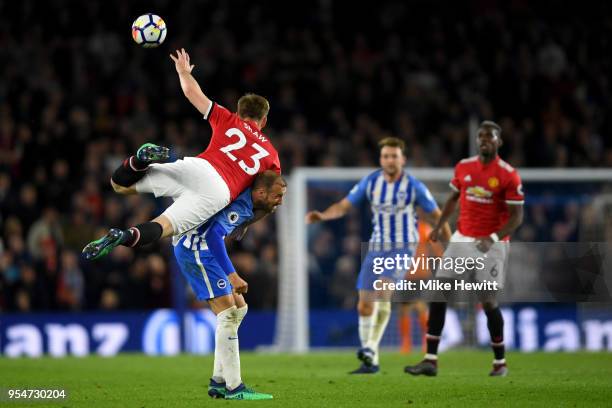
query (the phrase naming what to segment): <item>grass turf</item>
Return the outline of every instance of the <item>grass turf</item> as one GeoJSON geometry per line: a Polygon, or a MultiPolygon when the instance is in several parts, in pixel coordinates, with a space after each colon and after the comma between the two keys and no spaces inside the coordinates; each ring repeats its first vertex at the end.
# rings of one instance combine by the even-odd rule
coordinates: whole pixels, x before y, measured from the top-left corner
{"type": "Polygon", "coordinates": [[[313,353],[301,356],[242,353],[243,380],[259,391],[273,393],[275,400],[243,402],[212,400],[205,393],[212,366],[212,356],[151,357],[126,354],[112,358],[90,357],[82,358],[0,359],[0,388],[64,387],[69,391],[69,398],[63,402],[41,403],[11,403],[10,406],[59,407],[222,407],[235,404],[287,407],[349,407],[484,406],[490,407],[499,406],[609,406],[612,396],[612,353],[539,353],[527,354],[509,353],[510,376],[503,378],[487,377],[492,358],[489,351],[455,351],[441,354],[439,377],[413,377],[403,373],[403,365],[419,361],[419,355],[406,356],[390,353],[381,356],[381,373],[374,375],[349,376],[346,372],[358,366],[353,353],[313,353]]]}

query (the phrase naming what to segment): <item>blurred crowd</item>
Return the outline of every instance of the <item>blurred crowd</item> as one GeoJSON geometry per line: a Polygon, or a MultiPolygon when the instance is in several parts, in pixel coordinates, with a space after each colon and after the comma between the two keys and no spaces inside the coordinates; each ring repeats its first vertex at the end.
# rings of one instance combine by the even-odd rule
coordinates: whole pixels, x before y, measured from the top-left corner
{"type": "MultiPolygon", "coordinates": [[[[449,167],[469,153],[469,120],[494,119],[504,128],[503,157],[516,167],[612,166],[612,123],[610,90],[612,19],[609,4],[570,2],[560,7],[553,1],[384,1],[373,4],[313,1],[300,8],[289,2],[154,1],[145,5],[135,2],[15,1],[0,0],[0,259],[0,310],[70,310],[166,307],[172,305],[172,255],[168,241],[137,252],[121,247],[103,262],[84,264],[78,259],[82,246],[112,226],[122,227],[149,220],[169,204],[146,197],[120,197],[112,193],[108,182],[114,167],[148,140],[172,146],[174,158],[198,154],[208,143],[211,129],[182,96],[169,52],[185,46],[195,66],[194,75],[211,98],[232,109],[241,94],[253,91],[268,97],[272,106],[266,131],[280,152],[284,173],[297,166],[373,166],[377,164],[376,142],[385,135],[397,135],[407,141],[409,166],[449,167]],[[152,11],[162,16],[168,25],[167,42],[157,49],[140,49],[130,38],[129,26],[138,15],[152,11]]],[[[272,308],[276,303],[277,249],[269,221],[254,227],[246,239],[231,249],[233,260],[252,285],[249,301],[254,308],[272,308]]],[[[356,266],[338,257],[344,271],[356,266]]],[[[553,232],[547,223],[540,229],[553,232]]]]}

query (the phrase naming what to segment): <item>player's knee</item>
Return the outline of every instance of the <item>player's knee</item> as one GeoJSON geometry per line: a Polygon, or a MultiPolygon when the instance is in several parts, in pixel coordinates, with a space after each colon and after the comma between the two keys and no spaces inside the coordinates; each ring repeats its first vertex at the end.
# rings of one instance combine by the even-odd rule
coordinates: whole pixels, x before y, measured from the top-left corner
{"type": "Polygon", "coordinates": [[[113,189],[116,193],[121,193],[121,190],[123,187],[114,182],[112,178],[110,179],[110,183],[113,189]]]}
{"type": "Polygon", "coordinates": [[[390,315],[392,310],[391,303],[390,301],[379,301],[377,307],[377,314],[379,315],[383,314],[388,315],[390,315]]]}
{"type": "Polygon", "coordinates": [[[111,181],[111,185],[114,191],[119,194],[130,194],[135,189],[128,187],[122,186],[114,182],[111,177],[110,183],[111,181]]]}
{"type": "Polygon", "coordinates": [[[220,326],[225,327],[230,326],[236,323],[237,309],[235,305],[232,306],[223,310],[217,314],[217,321],[220,326]]]}
{"type": "Polygon", "coordinates": [[[491,311],[498,307],[498,303],[494,300],[488,300],[482,302],[482,306],[485,312],[491,311]]]}
{"type": "Polygon", "coordinates": [[[161,238],[165,238],[171,236],[175,234],[174,228],[169,218],[166,216],[162,214],[151,221],[158,223],[162,228],[162,233],[161,238]]]}
{"type": "Polygon", "coordinates": [[[370,316],[372,315],[374,310],[374,306],[373,302],[369,302],[359,301],[357,306],[358,314],[361,316],[370,316]]]}
{"type": "Polygon", "coordinates": [[[208,300],[209,304],[213,312],[217,315],[221,314],[224,311],[236,306],[236,303],[232,294],[222,296],[218,297],[208,300]]]}

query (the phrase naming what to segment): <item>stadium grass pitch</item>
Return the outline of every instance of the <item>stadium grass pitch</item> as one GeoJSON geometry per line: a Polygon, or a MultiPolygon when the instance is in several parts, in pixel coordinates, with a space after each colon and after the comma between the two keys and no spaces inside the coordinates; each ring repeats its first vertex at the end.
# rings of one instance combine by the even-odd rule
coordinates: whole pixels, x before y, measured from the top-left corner
{"type": "Polygon", "coordinates": [[[126,354],[110,358],[95,357],[54,359],[46,357],[39,359],[14,359],[0,358],[0,388],[66,388],[69,396],[64,402],[9,403],[10,406],[59,407],[221,407],[244,404],[249,406],[272,405],[280,407],[356,407],[477,406],[555,406],[609,406],[612,396],[612,353],[536,353],[528,354],[510,353],[508,357],[510,374],[507,378],[488,378],[492,357],[489,351],[454,351],[441,354],[439,377],[413,377],[403,373],[404,364],[417,362],[421,354],[408,356],[388,352],[381,356],[381,373],[374,375],[351,376],[346,373],[358,366],[353,352],[316,352],[301,356],[242,353],[243,380],[258,391],[273,393],[273,401],[234,401],[212,400],[207,395],[207,385],[212,367],[212,356],[149,357],[144,355],[126,354]]]}

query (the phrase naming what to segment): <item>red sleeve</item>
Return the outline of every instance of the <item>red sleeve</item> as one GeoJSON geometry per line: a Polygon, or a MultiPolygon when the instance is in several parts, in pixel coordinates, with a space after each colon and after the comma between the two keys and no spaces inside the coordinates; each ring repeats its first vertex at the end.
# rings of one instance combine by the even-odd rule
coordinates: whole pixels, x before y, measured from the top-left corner
{"type": "Polygon", "coordinates": [[[233,114],[229,110],[222,106],[212,101],[210,108],[206,114],[204,115],[204,119],[208,120],[210,124],[213,129],[219,126],[219,124],[228,120],[233,114]]]}
{"type": "Polygon", "coordinates": [[[507,204],[524,204],[524,196],[521,178],[516,170],[509,175],[509,179],[506,185],[504,198],[507,204]]]}
{"type": "Polygon", "coordinates": [[[460,192],[461,188],[461,181],[459,171],[459,164],[457,164],[454,171],[454,175],[452,179],[449,184],[451,188],[452,189],[457,192],[460,192]]]}

